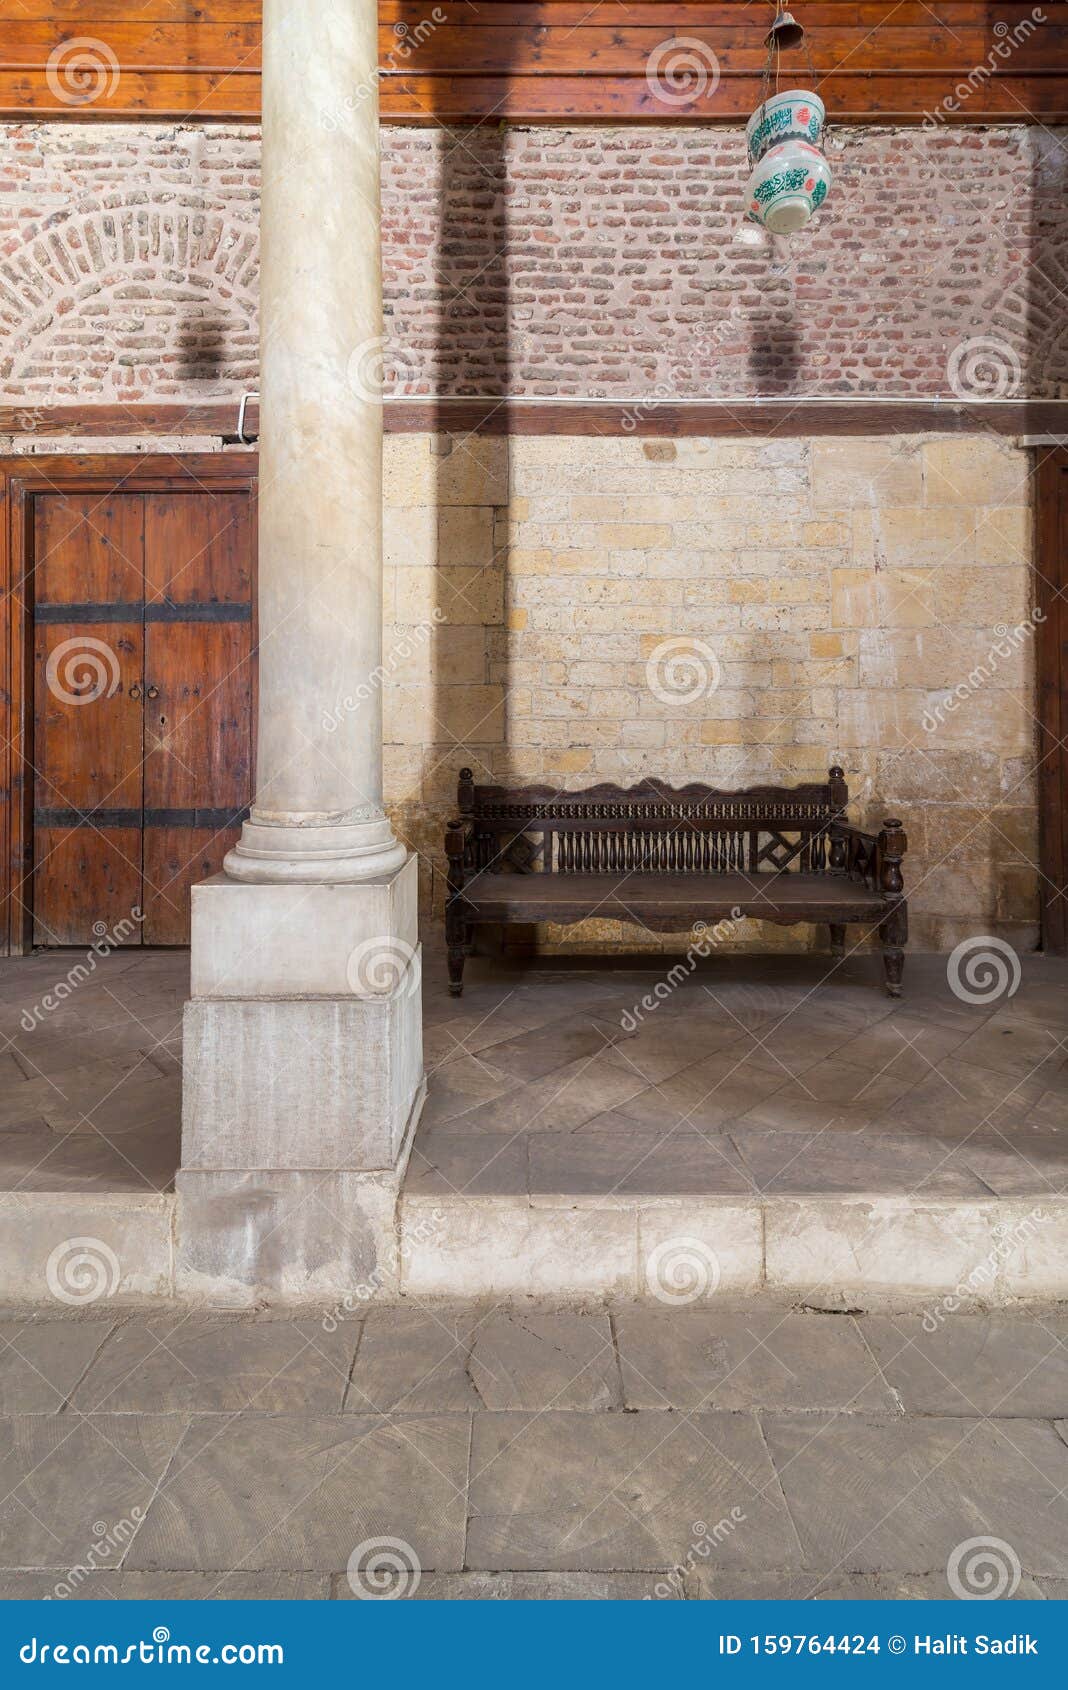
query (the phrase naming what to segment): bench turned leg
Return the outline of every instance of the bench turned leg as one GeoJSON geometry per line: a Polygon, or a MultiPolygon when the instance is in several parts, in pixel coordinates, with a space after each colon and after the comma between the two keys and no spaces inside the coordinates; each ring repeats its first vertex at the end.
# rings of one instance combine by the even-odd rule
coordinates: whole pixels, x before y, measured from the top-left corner
{"type": "Polygon", "coordinates": [[[844,924],[829,924],[830,943],[831,955],[841,958],[845,953],[846,928],[844,924]]]}
{"type": "Polygon", "coordinates": [[[470,941],[472,934],[472,924],[466,920],[460,908],[446,905],[445,932],[447,951],[447,961],[449,984],[449,994],[454,997],[462,996],[465,958],[470,952],[470,941]]]}
{"type": "Polygon", "coordinates": [[[908,934],[907,913],[905,905],[899,905],[879,927],[886,984],[889,995],[896,998],[901,996],[904,961],[904,948],[908,934]]]}

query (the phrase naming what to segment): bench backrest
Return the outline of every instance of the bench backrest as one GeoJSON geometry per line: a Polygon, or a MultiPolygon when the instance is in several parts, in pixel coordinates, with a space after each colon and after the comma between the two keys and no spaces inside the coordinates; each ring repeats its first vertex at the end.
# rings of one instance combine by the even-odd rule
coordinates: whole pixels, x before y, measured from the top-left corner
{"type": "Polygon", "coordinates": [[[787,787],[759,786],[731,792],[695,784],[676,789],[650,780],[628,788],[607,784],[569,792],[542,785],[512,788],[476,784],[469,768],[461,771],[458,794],[460,818],[471,824],[471,871],[569,873],[748,873],[782,871],[823,872],[829,863],[828,830],[849,804],[843,770],[835,767],[826,782],[787,787]]]}

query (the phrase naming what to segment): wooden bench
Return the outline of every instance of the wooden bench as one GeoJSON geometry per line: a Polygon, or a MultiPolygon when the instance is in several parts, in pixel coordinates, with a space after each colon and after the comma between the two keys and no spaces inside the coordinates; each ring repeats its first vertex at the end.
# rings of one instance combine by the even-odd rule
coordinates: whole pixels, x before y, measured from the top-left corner
{"type": "Polygon", "coordinates": [[[899,997],[908,927],[900,864],[908,843],[900,821],[888,820],[876,836],[845,822],[848,792],[842,769],[833,767],[826,783],[726,792],[694,784],[675,790],[650,780],[631,788],[603,785],[580,791],[476,785],[470,768],[459,773],[458,817],[447,826],[448,892],[446,909],[449,991],[459,997],[474,929],[479,923],[575,923],[594,916],[630,921],[655,932],[687,932],[697,923],[749,917],[784,925],[806,922],[828,925],[832,955],[844,955],[846,925],[860,923],[879,931],[887,989],[899,997]]]}

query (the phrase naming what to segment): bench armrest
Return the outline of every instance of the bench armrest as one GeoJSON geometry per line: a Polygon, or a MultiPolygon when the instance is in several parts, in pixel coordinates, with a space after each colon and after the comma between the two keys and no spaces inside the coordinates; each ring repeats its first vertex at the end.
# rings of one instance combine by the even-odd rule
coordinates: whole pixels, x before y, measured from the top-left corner
{"type": "Polygon", "coordinates": [[[840,820],[833,821],[830,828],[831,851],[830,866],[832,872],[841,872],[890,898],[899,896],[903,887],[900,865],[907,848],[907,838],[900,822],[895,819],[887,820],[877,835],[840,820]]]}

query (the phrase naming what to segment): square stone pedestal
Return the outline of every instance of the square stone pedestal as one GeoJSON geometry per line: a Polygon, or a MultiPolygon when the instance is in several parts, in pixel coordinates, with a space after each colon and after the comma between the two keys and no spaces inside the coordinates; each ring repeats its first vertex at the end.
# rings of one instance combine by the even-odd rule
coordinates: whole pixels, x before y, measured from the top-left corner
{"type": "Polygon", "coordinates": [[[269,1299],[318,1300],[395,1294],[394,1217],[398,1191],[424,1092],[415,860],[411,858],[394,876],[337,886],[243,885],[218,876],[192,890],[192,997],[185,1010],[182,1163],[178,1176],[177,1273],[180,1292],[227,1304],[269,1299]]]}

